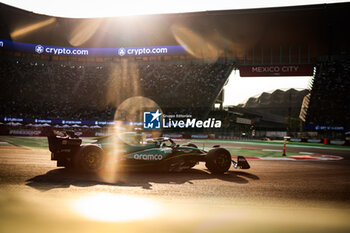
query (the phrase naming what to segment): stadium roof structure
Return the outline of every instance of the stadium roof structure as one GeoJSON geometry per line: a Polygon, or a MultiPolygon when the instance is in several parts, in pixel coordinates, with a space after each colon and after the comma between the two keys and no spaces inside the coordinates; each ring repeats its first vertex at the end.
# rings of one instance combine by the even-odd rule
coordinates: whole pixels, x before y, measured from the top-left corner
{"type": "Polygon", "coordinates": [[[203,12],[151,15],[132,17],[96,18],[92,19],[63,18],[37,14],[9,6],[4,4],[0,4],[0,39],[29,43],[57,46],[91,48],[104,48],[150,46],[185,45],[189,53],[194,56],[200,58],[217,54],[225,54],[225,56],[237,59],[240,64],[270,64],[293,63],[310,63],[320,56],[346,54],[350,54],[350,21],[347,16],[350,11],[350,3],[329,4],[238,10],[211,11],[203,12]]]}

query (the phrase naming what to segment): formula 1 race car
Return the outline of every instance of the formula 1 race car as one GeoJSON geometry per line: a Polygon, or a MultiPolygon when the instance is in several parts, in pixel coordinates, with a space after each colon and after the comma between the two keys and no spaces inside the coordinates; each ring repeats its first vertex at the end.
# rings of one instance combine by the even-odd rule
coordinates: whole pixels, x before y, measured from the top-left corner
{"type": "Polygon", "coordinates": [[[148,140],[144,142],[138,141],[139,136],[132,132],[124,134],[138,142],[136,143],[130,143],[124,140],[115,141],[112,136],[108,136],[99,138],[92,144],[82,144],[82,139],[78,138],[73,132],[69,132],[62,134],[53,134],[48,136],[49,148],[51,152],[51,159],[57,161],[57,166],[61,166],[84,172],[93,173],[97,173],[107,165],[107,163],[111,163],[110,157],[117,154],[117,157],[112,160],[127,168],[140,170],[144,168],[153,171],[180,171],[192,168],[200,162],[204,162],[211,173],[220,174],[227,172],[232,164],[234,168],[245,169],[250,169],[249,164],[243,156],[238,156],[237,162],[233,161],[229,151],[217,145],[208,151],[200,149],[194,144],[190,143],[182,145],[178,145],[170,138],[162,137],[148,140]]]}

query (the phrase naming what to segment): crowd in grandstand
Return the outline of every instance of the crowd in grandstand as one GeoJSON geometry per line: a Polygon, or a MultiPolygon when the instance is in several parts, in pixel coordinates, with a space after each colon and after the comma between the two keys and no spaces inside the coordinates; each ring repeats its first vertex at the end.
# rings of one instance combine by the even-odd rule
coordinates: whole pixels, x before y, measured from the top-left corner
{"type": "Polygon", "coordinates": [[[341,60],[339,61],[329,61],[318,64],[317,71],[314,78],[309,107],[307,113],[307,123],[324,126],[336,126],[349,127],[350,117],[350,96],[348,91],[350,90],[350,64],[348,60],[341,60]]]}
{"type": "Polygon", "coordinates": [[[140,95],[153,99],[164,111],[180,113],[196,114],[208,111],[220,89],[226,80],[232,68],[230,64],[215,63],[211,64],[203,64],[192,63],[180,64],[165,62],[149,63],[140,61],[127,64],[121,62],[109,63],[80,63],[49,61],[0,58],[0,78],[1,84],[0,89],[1,97],[0,115],[10,117],[57,119],[92,120],[112,120],[117,106],[127,98],[140,95]]]}

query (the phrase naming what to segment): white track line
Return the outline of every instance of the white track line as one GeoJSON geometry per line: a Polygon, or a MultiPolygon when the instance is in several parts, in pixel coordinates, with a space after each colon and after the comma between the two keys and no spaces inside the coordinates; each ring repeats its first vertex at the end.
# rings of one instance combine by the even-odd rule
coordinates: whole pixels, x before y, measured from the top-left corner
{"type": "Polygon", "coordinates": [[[2,141],[0,141],[0,147],[2,145],[6,145],[7,146],[12,145],[10,143],[2,141]]]}

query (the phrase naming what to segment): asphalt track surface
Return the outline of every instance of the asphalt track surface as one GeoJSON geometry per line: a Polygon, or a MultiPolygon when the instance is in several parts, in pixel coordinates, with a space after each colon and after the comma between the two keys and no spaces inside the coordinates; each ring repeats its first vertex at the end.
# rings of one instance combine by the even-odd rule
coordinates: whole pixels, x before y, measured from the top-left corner
{"type": "MultiPolygon", "coordinates": [[[[46,150],[17,147],[3,143],[0,147],[0,232],[87,232],[259,232],[350,232],[350,152],[342,150],[326,150],[315,148],[293,148],[294,151],[310,152],[343,156],[344,160],[334,161],[270,161],[250,160],[251,170],[234,170],[232,167],[226,175],[211,175],[202,163],[188,171],[179,173],[154,173],[146,172],[132,173],[125,171],[116,172],[112,182],[100,177],[78,174],[56,167],[56,163],[50,160],[50,153],[46,150]]],[[[236,146],[270,149],[276,149],[276,146],[239,144],[236,146]]]]}

